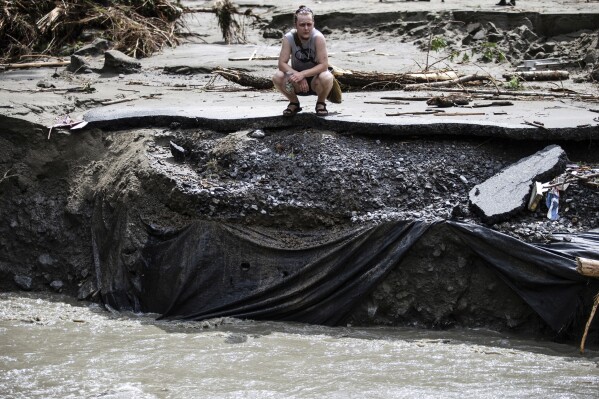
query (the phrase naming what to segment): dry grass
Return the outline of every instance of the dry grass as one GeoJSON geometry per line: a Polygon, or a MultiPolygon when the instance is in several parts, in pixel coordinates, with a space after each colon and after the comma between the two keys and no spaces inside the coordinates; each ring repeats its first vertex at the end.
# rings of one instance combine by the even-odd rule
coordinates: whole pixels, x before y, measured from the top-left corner
{"type": "Polygon", "coordinates": [[[160,49],[165,45],[174,46],[179,43],[174,33],[182,10],[169,0],[106,0],[102,1],[82,0],[0,0],[0,47],[1,53],[0,62],[17,62],[21,57],[33,54],[60,55],[67,49],[74,47],[83,29],[97,29],[104,32],[104,38],[114,42],[114,48],[134,57],[142,57],[150,55],[160,49]]]}

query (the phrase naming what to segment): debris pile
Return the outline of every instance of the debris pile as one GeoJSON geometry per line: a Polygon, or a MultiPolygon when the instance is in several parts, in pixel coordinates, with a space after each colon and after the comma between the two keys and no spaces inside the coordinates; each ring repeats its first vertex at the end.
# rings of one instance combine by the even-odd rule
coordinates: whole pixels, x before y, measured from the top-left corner
{"type": "Polygon", "coordinates": [[[0,59],[3,63],[20,60],[25,57],[35,55],[70,55],[86,32],[102,32],[106,39],[114,42],[114,48],[122,51],[134,57],[148,56],[166,45],[175,46],[178,42],[175,33],[178,18],[182,15],[182,10],[170,0],[155,0],[151,2],[142,0],[121,1],[117,0],[96,1],[86,0],[65,0],[58,2],[51,0],[22,0],[16,1],[0,0],[0,48],[2,52],[0,59]]]}

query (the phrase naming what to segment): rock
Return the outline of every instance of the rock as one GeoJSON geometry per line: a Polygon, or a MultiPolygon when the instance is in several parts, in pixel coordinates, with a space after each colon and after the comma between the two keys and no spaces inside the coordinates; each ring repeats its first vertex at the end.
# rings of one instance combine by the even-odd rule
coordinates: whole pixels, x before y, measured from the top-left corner
{"type": "Polygon", "coordinates": [[[263,34],[263,38],[280,39],[284,36],[282,31],[278,30],[279,29],[268,28],[264,30],[263,34]]]}
{"type": "Polygon", "coordinates": [[[551,53],[555,51],[556,47],[556,43],[552,41],[551,41],[544,43],[542,46],[543,51],[546,53],[551,53]]]}
{"type": "Polygon", "coordinates": [[[133,73],[141,71],[141,63],[134,58],[130,57],[119,51],[115,50],[109,50],[104,53],[105,57],[105,62],[101,72],[128,73],[133,73]]]}
{"type": "Polygon", "coordinates": [[[232,344],[237,344],[246,342],[248,338],[247,335],[243,334],[235,334],[235,333],[227,336],[225,340],[225,343],[232,344]]]}
{"type": "Polygon", "coordinates": [[[530,188],[534,181],[547,181],[558,174],[564,171],[567,160],[566,154],[562,148],[556,145],[551,145],[540,151],[515,163],[484,182],[475,186],[469,193],[469,199],[472,210],[479,215],[485,223],[496,223],[507,219],[516,213],[525,209],[530,192],[530,188]]]}
{"type": "Polygon", "coordinates": [[[55,85],[45,80],[40,80],[36,85],[37,87],[44,88],[55,88],[55,85]]]}
{"type": "Polygon", "coordinates": [[[498,43],[505,37],[501,34],[497,33],[489,33],[487,36],[487,41],[491,43],[498,43]]]}
{"type": "Polygon", "coordinates": [[[531,42],[535,41],[539,38],[538,37],[528,26],[522,25],[524,26],[518,27],[516,31],[519,37],[525,41],[530,43],[531,42]]]}
{"type": "Polygon", "coordinates": [[[99,38],[94,40],[91,44],[86,45],[74,52],[74,55],[82,56],[85,55],[100,55],[106,52],[110,46],[110,43],[104,39],[99,38]]]}
{"type": "Polygon", "coordinates": [[[535,57],[535,55],[543,51],[543,48],[539,44],[533,43],[529,46],[529,48],[526,54],[530,57],[535,57]]]}
{"type": "Polygon", "coordinates": [[[48,254],[43,254],[39,256],[37,260],[40,266],[45,270],[51,267],[52,267],[55,262],[55,260],[48,254]]]}
{"type": "Polygon", "coordinates": [[[89,65],[85,59],[81,56],[77,55],[72,55],[71,57],[69,66],[65,69],[70,72],[75,73],[91,73],[92,71],[89,65]]]}
{"type": "Polygon", "coordinates": [[[33,285],[33,281],[31,277],[22,275],[15,275],[14,277],[14,281],[17,286],[23,290],[27,291],[31,290],[33,285]]]}
{"type": "Polygon", "coordinates": [[[467,32],[472,35],[473,35],[478,32],[482,29],[482,24],[477,22],[478,23],[471,23],[466,26],[466,32],[467,32]]]}
{"type": "Polygon", "coordinates": [[[250,137],[255,138],[263,138],[265,137],[265,133],[261,129],[257,129],[253,131],[249,134],[250,137]]]}
{"type": "Polygon", "coordinates": [[[96,289],[95,284],[90,280],[87,281],[81,285],[78,291],[77,299],[80,300],[85,300],[91,298],[94,293],[95,293],[96,289]]]}
{"type": "Polygon", "coordinates": [[[55,280],[50,283],[50,287],[55,291],[57,292],[61,292],[64,285],[64,283],[60,280],[55,280]]]}
{"type": "Polygon", "coordinates": [[[328,27],[329,26],[325,26],[319,29],[324,35],[329,35],[333,33],[333,30],[328,27]]]}
{"type": "Polygon", "coordinates": [[[595,49],[590,49],[586,54],[583,60],[584,61],[586,65],[595,64],[599,63],[599,50],[595,49]]]}
{"type": "Polygon", "coordinates": [[[480,30],[474,34],[472,38],[474,40],[480,41],[482,40],[486,40],[486,34],[484,30],[480,30]]]}
{"type": "Polygon", "coordinates": [[[462,44],[463,46],[467,46],[471,44],[473,40],[473,35],[468,34],[468,35],[463,38],[462,40],[462,44]]]}
{"type": "Polygon", "coordinates": [[[489,21],[486,25],[486,28],[488,32],[494,34],[498,34],[500,33],[495,24],[494,23],[489,21]]]}
{"type": "Polygon", "coordinates": [[[184,162],[186,158],[190,153],[190,151],[181,146],[178,145],[172,141],[169,141],[169,146],[171,153],[176,161],[179,162],[184,162]]]}

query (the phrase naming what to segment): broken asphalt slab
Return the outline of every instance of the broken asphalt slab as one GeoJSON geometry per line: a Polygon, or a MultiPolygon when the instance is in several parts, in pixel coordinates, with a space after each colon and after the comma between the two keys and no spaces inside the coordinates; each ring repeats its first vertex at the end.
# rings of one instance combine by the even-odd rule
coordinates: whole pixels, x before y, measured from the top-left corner
{"type": "Polygon", "coordinates": [[[469,193],[469,199],[471,207],[481,218],[484,222],[492,224],[504,221],[524,209],[530,195],[531,187],[534,181],[544,181],[549,180],[564,171],[567,161],[567,156],[563,149],[556,145],[551,145],[536,153],[508,167],[482,183],[475,186],[469,193]]]}
{"type": "Polygon", "coordinates": [[[201,127],[228,130],[276,128],[295,126],[330,129],[343,133],[376,136],[384,135],[417,137],[436,136],[459,136],[490,137],[520,140],[551,140],[582,141],[599,139],[599,124],[594,119],[598,115],[589,110],[587,104],[572,100],[552,101],[520,101],[504,112],[505,107],[490,107],[476,115],[465,115],[472,111],[469,107],[455,107],[448,109],[452,116],[446,116],[441,113],[418,115],[386,116],[389,111],[424,112],[429,108],[424,101],[403,102],[401,106],[372,104],[382,97],[397,95],[404,92],[382,92],[346,93],[342,104],[329,104],[329,117],[318,117],[310,110],[315,98],[302,99],[303,112],[291,118],[280,116],[286,104],[279,94],[273,92],[263,93],[250,92],[211,93],[188,90],[173,96],[168,93],[154,99],[139,99],[127,103],[95,108],[84,114],[83,118],[90,126],[110,130],[118,130],[136,127],[168,127],[174,123],[183,128],[201,127]],[[535,126],[527,124],[531,118],[542,122],[535,126]]]}

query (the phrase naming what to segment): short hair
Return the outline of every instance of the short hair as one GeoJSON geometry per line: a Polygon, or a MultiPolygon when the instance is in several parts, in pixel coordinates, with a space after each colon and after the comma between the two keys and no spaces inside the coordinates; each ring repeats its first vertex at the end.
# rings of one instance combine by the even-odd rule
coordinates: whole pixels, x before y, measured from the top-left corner
{"type": "Polygon", "coordinates": [[[314,14],[312,10],[304,5],[300,5],[298,9],[295,11],[294,16],[294,24],[297,23],[298,15],[303,14],[303,15],[308,14],[310,14],[311,15],[313,20],[314,20],[314,14]]]}

